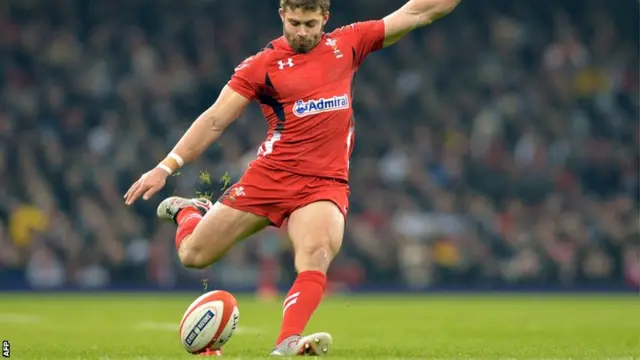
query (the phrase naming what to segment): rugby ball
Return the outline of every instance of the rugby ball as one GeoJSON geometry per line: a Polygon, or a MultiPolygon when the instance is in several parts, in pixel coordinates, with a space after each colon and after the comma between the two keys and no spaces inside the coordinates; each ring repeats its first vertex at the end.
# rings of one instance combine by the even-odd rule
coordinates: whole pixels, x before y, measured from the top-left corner
{"type": "Polygon", "coordinates": [[[208,349],[217,350],[227,343],[233,334],[237,327],[239,319],[239,311],[236,299],[233,295],[228,292],[220,290],[214,290],[206,293],[197,298],[187,309],[182,318],[179,328],[180,339],[184,347],[189,353],[196,354],[206,351],[208,349]]]}

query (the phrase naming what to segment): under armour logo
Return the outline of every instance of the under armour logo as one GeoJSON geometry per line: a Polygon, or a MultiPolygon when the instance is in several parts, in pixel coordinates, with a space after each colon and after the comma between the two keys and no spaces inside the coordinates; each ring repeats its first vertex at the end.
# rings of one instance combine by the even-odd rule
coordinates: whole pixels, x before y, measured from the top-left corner
{"type": "Polygon", "coordinates": [[[293,67],[294,65],[292,58],[288,58],[286,63],[281,60],[278,61],[279,69],[282,70],[284,69],[287,64],[289,68],[290,67],[293,67]]]}

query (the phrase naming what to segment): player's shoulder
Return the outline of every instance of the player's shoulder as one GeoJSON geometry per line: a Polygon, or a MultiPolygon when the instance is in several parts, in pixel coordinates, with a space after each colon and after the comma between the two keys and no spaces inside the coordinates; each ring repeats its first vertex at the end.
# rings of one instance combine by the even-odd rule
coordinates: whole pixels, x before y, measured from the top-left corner
{"type": "Polygon", "coordinates": [[[327,37],[335,38],[339,37],[352,35],[356,30],[357,26],[358,23],[352,23],[340,27],[335,29],[327,35],[329,36],[327,37]]]}
{"type": "Polygon", "coordinates": [[[337,28],[327,36],[336,38],[339,37],[359,36],[361,33],[375,30],[375,27],[381,25],[383,22],[383,20],[369,20],[367,21],[361,21],[348,24],[338,28],[337,28]]]}
{"type": "Polygon", "coordinates": [[[286,52],[286,53],[290,52],[290,47],[285,37],[281,36],[269,42],[265,48],[269,50],[271,54],[276,54],[282,52],[286,52]]]}
{"type": "Polygon", "coordinates": [[[271,41],[264,47],[259,51],[251,55],[246,58],[235,68],[235,73],[242,70],[246,71],[250,69],[253,70],[261,70],[266,68],[266,66],[273,57],[275,52],[282,39],[278,38],[271,41]]]}

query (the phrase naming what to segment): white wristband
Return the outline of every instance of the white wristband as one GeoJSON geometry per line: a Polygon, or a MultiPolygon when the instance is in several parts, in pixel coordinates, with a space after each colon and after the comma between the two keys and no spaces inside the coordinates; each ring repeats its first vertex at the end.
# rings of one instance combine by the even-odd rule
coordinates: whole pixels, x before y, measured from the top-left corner
{"type": "Polygon", "coordinates": [[[165,171],[170,175],[173,173],[173,170],[168,166],[164,164],[161,163],[157,165],[157,168],[159,168],[165,171]]]}
{"type": "Polygon", "coordinates": [[[180,156],[177,154],[172,152],[167,156],[170,157],[174,159],[181,168],[184,164],[184,159],[180,156]]]}

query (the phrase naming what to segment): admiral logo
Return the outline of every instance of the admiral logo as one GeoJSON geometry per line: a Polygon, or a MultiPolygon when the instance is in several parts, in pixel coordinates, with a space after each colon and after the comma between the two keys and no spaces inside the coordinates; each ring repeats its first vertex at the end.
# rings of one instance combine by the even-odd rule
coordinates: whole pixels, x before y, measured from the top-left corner
{"type": "Polygon", "coordinates": [[[308,101],[298,100],[293,107],[293,113],[298,117],[302,117],[319,113],[347,109],[350,107],[348,95],[345,95],[339,96],[335,96],[331,98],[327,98],[313,99],[308,101]]]}
{"type": "Polygon", "coordinates": [[[195,327],[191,330],[186,339],[185,342],[187,345],[192,346],[195,340],[208,323],[216,316],[211,310],[208,310],[202,317],[198,322],[195,327]]]}

